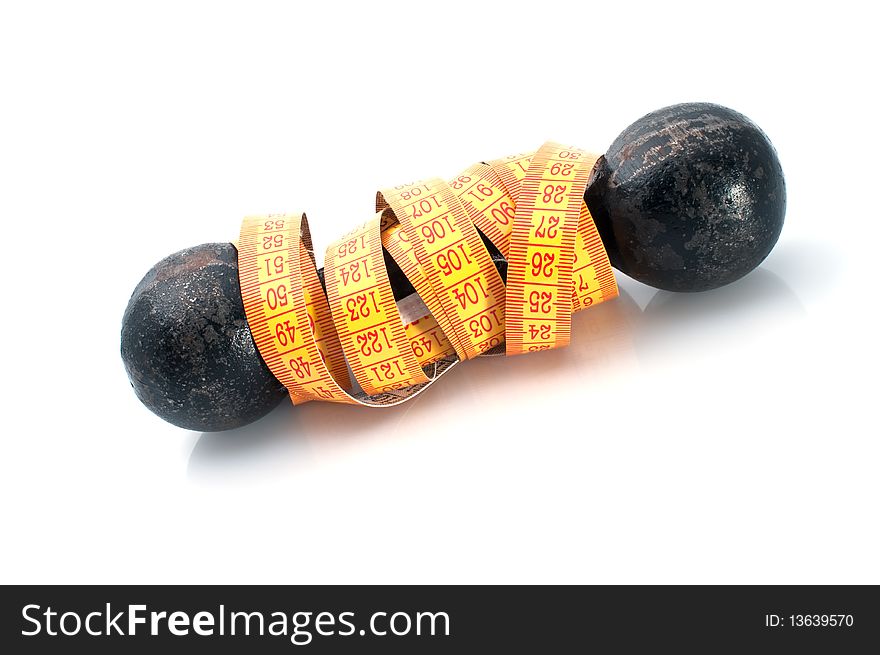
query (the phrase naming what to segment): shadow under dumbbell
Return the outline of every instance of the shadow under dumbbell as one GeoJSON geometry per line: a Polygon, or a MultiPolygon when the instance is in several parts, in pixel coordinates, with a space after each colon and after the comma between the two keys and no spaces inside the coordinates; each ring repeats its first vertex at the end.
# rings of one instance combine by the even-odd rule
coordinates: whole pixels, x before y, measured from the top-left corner
{"type": "Polygon", "coordinates": [[[645,307],[634,336],[636,350],[642,363],[658,358],[679,354],[686,349],[693,352],[703,349],[709,352],[720,352],[726,350],[727,346],[750,342],[786,325],[789,320],[806,316],[806,311],[797,296],[784,280],[763,266],[730,285],[710,291],[693,294],[674,293],[666,291],[657,291],[645,307]]]}
{"type": "Polygon", "coordinates": [[[313,402],[296,407],[286,401],[260,421],[229,432],[201,434],[191,452],[187,474],[196,479],[219,476],[227,482],[230,475],[272,475],[273,471],[286,475],[313,465],[317,460],[334,458],[339,448],[399,434],[414,438],[418,427],[438,421],[451,406],[463,412],[476,411],[487,404],[510,403],[512,398],[539,395],[554,385],[601,385],[609,375],[630,375],[652,357],[669,351],[677,341],[689,344],[698,339],[715,340],[712,345],[717,348],[719,339],[736,339],[767,326],[769,316],[798,316],[806,313],[796,295],[780,277],[762,267],[741,280],[721,289],[694,294],[679,294],[661,291],[645,296],[647,288],[621,276],[620,298],[574,315],[570,347],[522,357],[486,357],[461,364],[412,401],[393,408],[381,409],[313,402]],[[633,298],[635,294],[647,299],[644,311],[633,298]]]}
{"type": "Polygon", "coordinates": [[[573,317],[572,343],[568,348],[517,358],[487,357],[460,364],[413,400],[400,406],[382,409],[313,402],[296,407],[287,401],[260,420],[250,425],[226,432],[200,434],[190,456],[188,471],[189,477],[200,478],[221,470],[224,476],[231,470],[236,472],[256,467],[268,470],[303,466],[351,439],[358,439],[358,444],[376,434],[386,435],[405,422],[408,426],[415,420],[431,421],[431,413],[453,404],[502,401],[512,385],[551,379],[556,383],[565,382],[569,377],[596,376],[598,370],[633,362],[632,332],[640,310],[630,295],[622,288],[620,298],[579,313],[573,317]]]}
{"type": "Polygon", "coordinates": [[[234,463],[239,466],[246,467],[252,464],[266,464],[293,451],[300,457],[308,457],[308,443],[304,440],[290,440],[290,427],[296,408],[285,399],[280,405],[258,421],[243,427],[223,432],[209,432],[201,433],[190,455],[188,469],[190,477],[234,463]]]}

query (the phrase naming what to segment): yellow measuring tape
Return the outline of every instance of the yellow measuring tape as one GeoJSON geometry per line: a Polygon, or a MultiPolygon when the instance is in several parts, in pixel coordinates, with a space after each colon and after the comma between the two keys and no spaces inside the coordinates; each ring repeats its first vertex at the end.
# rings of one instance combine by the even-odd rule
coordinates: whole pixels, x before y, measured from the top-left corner
{"type": "Polygon", "coordinates": [[[326,296],[318,276],[305,213],[245,217],[238,242],[240,283],[248,322],[259,352],[275,376],[287,387],[294,404],[316,400],[375,406],[394,405],[413,397],[460,361],[505,348],[508,355],[538,351],[569,344],[572,312],[617,296],[617,287],[604,249],[583,197],[596,158],[575,147],[547,142],[536,152],[475,164],[450,180],[430,178],[378,191],[375,216],[329,246],[324,257],[326,296]],[[386,268],[385,250],[416,289],[417,297],[395,299],[386,268]],[[506,287],[484,242],[484,235],[509,261],[506,287]]]}

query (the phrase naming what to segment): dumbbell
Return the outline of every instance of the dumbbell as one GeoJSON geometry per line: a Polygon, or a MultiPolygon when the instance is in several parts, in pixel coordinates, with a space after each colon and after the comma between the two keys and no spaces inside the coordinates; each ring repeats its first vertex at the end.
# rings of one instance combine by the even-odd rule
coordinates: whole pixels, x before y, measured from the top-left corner
{"type": "MultiPolygon", "coordinates": [[[[707,291],[733,282],[757,267],[775,246],[783,226],[786,202],[785,182],[776,151],[763,131],[745,116],[722,106],[704,103],[685,103],[650,112],[625,129],[594,166],[584,197],[612,266],[621,272],[651,287],[678,292],[707,291]]],[[[236,247],[230,243],[210,243],[179,251],[158,262],[135,287],[122,320],[121,355],[136,396],[155,414],[178,427],[200,431],[219,431],[243,426],[262,417],[286,397],[288,392],[267,367],[254,343],[242,303],[236,247]]],[[[385,262],[396,301],[413,294],[413,286],[386,251],[385,262]]],[[[485,236],[485,243],[502,278],[506,277],[507,261],[485,236]]]]}

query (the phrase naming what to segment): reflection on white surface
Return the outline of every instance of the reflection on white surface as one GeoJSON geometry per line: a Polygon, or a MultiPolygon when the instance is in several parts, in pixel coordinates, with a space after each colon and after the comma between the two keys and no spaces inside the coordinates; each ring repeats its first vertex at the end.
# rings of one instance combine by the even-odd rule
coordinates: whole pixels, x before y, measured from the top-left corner
{"type": "Polygon", "coordinates": [[[665,324],[676,321],[689,324],[700,323],[705,327],[747,317],[777,313],[781,315],[803,313],[804,307],[789,286],[777,275],[764,268],[759,268],[743,278],[727,286],[704,293],[677,293],[666,291],[657,291],[643,310],[648,323],[665,324]]]}
{"type": "Polygon", "coordinates": [[[638,323],[635,340],[639,356],[642,361],[666,355],[671,342],[688,342],[694,350],[717,348],[744,343],[792,318],[806,316],[806,310],[791,288],[777,275],[764,268],[759,268],[743,278],[725,287],[702,293],[676,293],[658,290],[647,303],[638,323]]]}
{"type": "Polygon", "coordinates": [[[632,335],[641,310],[623,287],[619,298],[573,316],[572,343],[568,348],[513,358],[487,357],[463,363],[413,400],[400,406],[382,409],[313,402],[294,408],[288,401],[255,424],[223,433],[203,433],[198,439],[191,453],[188,472],[191,478],[200,479],[219,470],[227,478],[227,468],[244,469],[265,467],[269,470],[287,470],[285,461],[295,468],[306,466],[319,453],[337,448],[377,431],[395,434],[416,430],[420,421],[436,422],[438,416],[451,407],[461,411],[470,411],[485,403],[503,403],[512,386],[576,383],[583,376],[599,376],[609,369],[632,367],[635,362],[632,335]]]}
{"type": "Polygon", "coordinates": [[[203,433],[198,439],[190,456],[188,474],[195,481],[209,481],[216,475],[225,482],[238,475],[249,478],[274,474],[287,475],[308,468],[344,450],[361,447],[376,439],[409,438],[423,426],[441,422],[453,407],[456,414],[476,412],[487,406],[504,407],[514,398],[540,399],[562,388],[583,390],[585,397],[611,378],[634,378],[643,366],[684,340],[688,348],[721,347],[733,340],[749,339],[769,323],[784,317],[800,316],[806,312],[796,295],[780,277],[761,267],[738,282],[710,292],[687,295],[656,290],[642,309],[632,296],[648,288],[620,275],[620,298],[574,315],[571,345],[567,348],[526,356],[482,358],[462,364],[414,400],[394,408],[378,409],[314,402],[295,408],[287,402],[253,425],[223,433],[203,433]]]}

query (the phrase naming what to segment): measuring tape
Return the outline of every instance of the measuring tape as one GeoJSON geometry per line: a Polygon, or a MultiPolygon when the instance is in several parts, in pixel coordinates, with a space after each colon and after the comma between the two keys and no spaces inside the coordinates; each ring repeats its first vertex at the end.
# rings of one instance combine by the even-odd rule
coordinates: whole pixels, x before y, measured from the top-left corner
{"type": "Polygon", "coordinates": [[[486,354],[519,354],[566,346],[570,341],[571,313],[617,296],[618,290],[605,250],[583,197],[596,158],[578,148],[547,141],[538,151],[475,164],[451,179],[430,178],[379,190],[376,201],[374,217],[330,245],[325,253],[324,290],[318,275],[305,213],[275,214],[245,217],[238,242],[240,283],[246,316],[258,350],[273,374],[286,386],[295,405],[314,400],[373,406],[396,405],[417,395],[460,361],[486,354]],[[385,250],[416,289],[417,298],[395,299],[386,268],[385,250]],[[484,236],[509,261],[506,286],[492,260],[484,236]]]}

